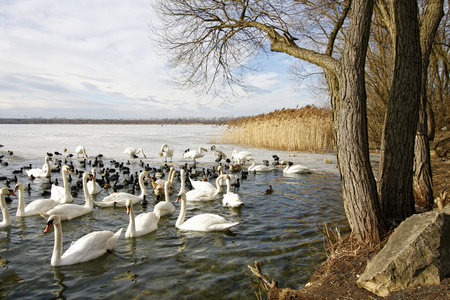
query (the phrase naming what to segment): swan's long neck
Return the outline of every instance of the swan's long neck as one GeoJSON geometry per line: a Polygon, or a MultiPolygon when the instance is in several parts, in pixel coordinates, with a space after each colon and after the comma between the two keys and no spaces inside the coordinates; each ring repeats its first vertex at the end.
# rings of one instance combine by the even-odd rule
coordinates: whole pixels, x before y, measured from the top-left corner
{"type": "Polygon", "coordinates": [[[51,171],[48,157],[47,156],[45,160],[46,172],[46,177],[50,177],[50,173],[51,171]]]}
{"type": "Polygon", "coordinates": [[[166,181],[164,186],[165,196],[165,201],[169,203],[171,202],[170,199],[169,193],[169,189],[168,187],[170,183],[169,181],[166,181]]]}
{"type": "Polygon", "coordinates": [[[25,210],[24,193],[24,189],[23,185],[20,185],[19,188],[18,203],[19,201],[18,206],[16,214],[16,216],[22,216],[25,214],[25,210]]]}
{"type": "Polygon", "coordinates": [[[63,184],[65,196],[65,200],[66,199],[69,197],[70,197],[70,192],[68,184],[67,173],[67,169],[65,168],[63,168],[62,171],[63,184]]]}
{"type": "Polygon", "coordinates": [[[186,196],[184,191],[183,190],[181,197],[181,205],[180,212],[175,225],[178,228],[183,224],[185,220],[186,210],[186,196]]]}
{"type": "Polygon", "coordinates": [[[173,184],[174,174],[175,173],[173,167],[171,167],[169,172],[168,181],[173,184]]]}
{"type": "Polygon", "coordinates": [[[185,220],[186,210],[186,204],[185,185],[185,172],[182,168],[181,173],[181,187],[180,191],[181,199],[181,205],[180,212],[175,225],[176,227],[177,228],[178,228],[183,224],[185,220]]]}
{"type": "Polygon", "coordinates": [[[51,265],[53,266],[57,266],[61,264],[62,248],[62,228],[61,223],[58,223],[54,225],[54,246],[53,253],[51,259],[51,265]]]}
{"type": "Polygon", "coordinates": [[[252,163],[250,167],[249,168],[249,169],[253,169],[255,166],[255,162],[256,161],[252,160],[252,163]]]}
{"type": "Polygon", "coordinates": [[[289,163],[288,165],[287,163],[285,168],[284,168],[283,172],[287,172],[290,167],[289,163]]]}
{"type": "Polygon", "coordinates": [[[226,177],[227,176],[223,174],[219,176],[218,176],[216,180],[216,189],[217,189],[215,193],[220,193],[222,190],[222,186],[220,185],[220,181],[221,179],[226,177]]]}
{"type": "Polygon", "coordinates": [[[164,152],[165,151],[165,147],[169,146],[167,144],[163,144],[161,148],[161,152],[164,152]]]}
{"type": "Polygon", "coordinates": [[[93,202],[88,190],[87,183],[88,176],[83,176],[83,188],[85,199],[85,204],[84,206],[89,208],[93,208],[93,202]]]}
{"type": "Polygon", "coordinates": [[[143,173],[141,173],[139,177],[139,184],[141,191],[140,197],[144,197],[146,194],[146,188],[144,182],[144,178],[145,174],[143,173]]]}
{"type": "Polygon", "coordinates": [[[133,237],[136,235],[135,218],[133,207],[132,204],[129,209],[130,209],[129,216],[129,223],[128,228],[126,234],[129,237],[133,237]]]}
{"type": "Polygon", "coordinates": [[[6,204],[5,198],[5,194],[3,193],[1,193],[1,197],[0,201],[3,218],[2,222],[0,224],[4,226],[7,226],[11,224],[11,220],[10,215],[8,208],[6,204]]]}
{"type": "Polygon", "coordinates": [[[227,194],[230,193],[231,193],[231,187],[230,180],[228,179],[226,180],[227,190],[227,194]]]}

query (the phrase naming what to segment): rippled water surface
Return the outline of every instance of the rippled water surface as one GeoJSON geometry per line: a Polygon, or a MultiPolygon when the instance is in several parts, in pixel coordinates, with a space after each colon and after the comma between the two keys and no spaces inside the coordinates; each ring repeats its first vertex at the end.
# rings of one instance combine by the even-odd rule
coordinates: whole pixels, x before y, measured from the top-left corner
{"type": "MultiPolygon", "coordinates": [[[[239,146],[215,144],[230,156],[233,149],[252,151],[258,165],[265,159],[272,161],[272,155],[277,154],[280,158],[303,164],[314,171],[310,174],[284,176],[281,168],[269,173],[251,174],[243,180],[238,192],[246,206],[239,209],[222,208],[221,199],[188,205],[187,218],[200,213],[211,212],[240,223],[227,232],[202,233],[178,231],[174,226],[180,206],[177,202],[175,214],[161,218],[158,230],[143,237],[127,239],[123,233],[113,252],[95,260],[71,266],[51,267],[50,260],[54,242],[53,231],[44,235],[45,220],[41,217],[16,218],[17,197],[7,204],[12,218],[12,226],[0,230],[0,298],[42,298],[95,298],[122,299],[127,296],[134,299],[184,299],[231,299],[256,298],[255,293],[258,289],[258,282],[247,266],[259,261],[266,275],[279,281],[282,286],[298,288],[305,284],[325,256],[322,236],[316,226],[325,223],[330,227],[336,227],[343,231],[348,230],[340,192],[341,188],[333,155],[295,153],[260,149],[244,148],[239,146]],[[269,195],[263,194],[270,184],[275,191],[269,195]],[[323,158],[330,158],[334,164],[324,164],[323,158]]],[[[142,163],[158,168],[165,163],[158,154],[162,144],[167,143],[176,150],[173,161],[176,171],[183,164],[192,162],[181,157],[186,148],[195,149],[201,146],[209,149],[222,129],[204,125],[157,126],[149,125],[0,125],[0,154],[4,155],[0,169],[0,175],[26,184],[31,183],[31,190],[25,192],[25,203],[41,197],[48,179],[31,180],[24,174],[12,174],[23,166],[42,167],[47,152],[68,150],[66,154],[75,152],[76,145],[84,145],[89,156],[86,169],[81,166],[79,158],[71,160],[78,169],[91,171],[89,162],[102,153],[104,167],[111,167],[112,160],[128,163],[132,172],[142,171],[142,163]],[[130,159],[123,151],[126,147],[143,148],[148,159],[130,159]],[[8,155],[7,150],[14,151],[14,156],[8,155]]],[[[124,208],[95,208],[92,213],[63,223],[63,251],[68,248],[71,242],[92,231],[127,229],[128,217],[124,208]]],[[[148,205],[135,205],[135,212],[152,211],[155,201],[150,184],[147,188],[148,205]]],[[[213,168],[215,156],[208,152],[198,162],[198,169],[213,168]]],[[[74,204],[84,204],[83,192],[74,194],[74,204]]],[[[96,198],[99,202],[112,191],[104,189],[96,198]]],[[[53,171],[51,181],[58,179],[62,185],[61,174],[53,171]]],[[[175,192],[171,198],[173,203],[180,186],[179,182],[175,182],[175,192]]],[[[71,186],[79,179],[74,177],[71,186]]],[[[1,185],[6,185],[3,177],[1,185]]]]}

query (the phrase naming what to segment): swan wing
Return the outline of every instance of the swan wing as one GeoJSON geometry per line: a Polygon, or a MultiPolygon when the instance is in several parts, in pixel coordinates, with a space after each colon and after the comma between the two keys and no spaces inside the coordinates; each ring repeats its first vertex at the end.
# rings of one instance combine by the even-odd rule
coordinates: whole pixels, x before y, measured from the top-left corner
{"type": "Polygon", "coordinates": [[[52,184],[51,189],[51,194],[50,198],[59,202],[64,196],[65,191],[64,187],[55,185],[56,184],[52,184]]]}
{"type": "Polygon", "coordinates": [[[73,264],[88,261],[99,257],[106,253],[107,250],[112,250],[114,247],[122,231],[122,228],[115,234],[110,231],[98,231],[90,233],[84,236],[78,240],[73,243],[61,257],[61,265],[73,264]]]}
{"type": "Polygon", "coordinates": [[[222,231],[229,230],[230,228],[239,224],[239,222],[230,222],[226,223],[214,224],[210,226],[210,231],[222,231]]]}
{"type": "Polygon", "coordinates": [[[183,230],[200,231],[221,231],[226,230],[233,226],[237,225],[239,222],[230,223],[224,218],[220,216],[215,214],[211,214],[207,213],[208,214],[203,214],[197,215],[189,219],[182,224],[179,229],[183,230]]]}
{"type": "Polygon", "coordinates": [[[46,171],[37,168],[35,169],[26,170],[27,175],[30,177],[32,176],[37,177],[46,177],[46,171]]]}
{"type": "Polygon", "coordinates": [[[101,192],[101,188],[99,184],[97,182],[93,181],[89,181],[88,183],[87,181],[87,186],[89,194],[94,195],[95,195],[101,192]]]}
{"type": "Polygon", "coordinates": [[[100,202],[94,202],[99,206],[103,207],[118,206],[125,206],[128,199],[132,200],[133,204],[135,204],[143,200],[142,197],[138,196],[128,193],[123,192],[119,192],[117,193],[113,193],[110,195],[106,197],[100,202]]]}
{"type": "Polygon", "coordinates": [[[189,178],[191,182],[193,188],[196,189],[202,190],[209,191],[213,193],[218,189],[212,185],[212,184],[208,182],[192,180],[193,179],[189,178]]]}
{"type": "Polygon", "coordinates": [[[242,206],[243,204],[243,203],[239,195],[235,193],[228,193],[223,196],[223,206],[238,207],[242,206]]]}
{"type": "Polygon", "coordinates": [[[46,214],[51,215],[57,215],[59,216],[61,220],[69,220],[83,215],[92,212],[93,209],[88,207],[83,206],[69,203],[70,204],[59,204],[53,208],[46,212],[46,214]]]}
{"type": "Polygon", "coordinates": [[[300,165],[293,165],[287,169],[287,173],[309,173],[310,171],[310,169],[304,166],[300,165]]]}
{"type": "Polygon", "coordinates": [[[172,214],[175,212],[175,207],[172,203],[165,201],[161,201],[155,205],[154,210],[155,214],[159,215],[160,217],[165,215],[172,214]]]}
{"type": "Polygon", "coordinates": [[[50,199],[38,199],[33,201],[26,206],[24,210],[27,216],[28,215],[37,215],[41,213],[39,212],[46,212],[56,206],[58,203],[57,201],[50,199]]]}
{"type": "Polygon", "coordinates": [[[195,189],[186,193],[186,200],[189,201],[205,201],[214,200],[217,196],[219,194],[215,193],[212,193],[208,191],[195,189]]]}
{"type": "Polygon", "coordinates": [[[143,235],[151,232],[156,230],[158,228],[158,224],[159,218],[154,212],[148,212],[146,213],[142,213],[135,217],[135,223],[136,233],[139,235],[143,235]]]}

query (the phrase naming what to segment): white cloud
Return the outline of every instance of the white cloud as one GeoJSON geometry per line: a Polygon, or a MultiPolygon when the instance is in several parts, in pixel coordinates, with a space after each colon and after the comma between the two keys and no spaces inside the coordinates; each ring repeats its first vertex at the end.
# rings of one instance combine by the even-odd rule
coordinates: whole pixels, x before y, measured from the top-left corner
{"type": "Polygon", "coordinates": [[[179,90],[170,84],[165,58],[156,56],[151,44],[148,20],[151,15],[151,8],[148,0],[119,1],[102,0],[88,1],[53,0],[44,2],[35,0],[15,0],[3,3],[0,15],[0,86],[1,91],[0,117],[29,117],[138,118],[161,117],[185,117],[202,116],[206,117],[237,116],[269,112],[285,106],[294,107],[302,102],[311,103],[308,99],[301,100],[302,95],[294,92],[285,74],[268,71],[249,77],[251,83],[255,88],[254,96],[227,103],[206,97],[202,99],[196,98],[192,92],[179,90]]]}

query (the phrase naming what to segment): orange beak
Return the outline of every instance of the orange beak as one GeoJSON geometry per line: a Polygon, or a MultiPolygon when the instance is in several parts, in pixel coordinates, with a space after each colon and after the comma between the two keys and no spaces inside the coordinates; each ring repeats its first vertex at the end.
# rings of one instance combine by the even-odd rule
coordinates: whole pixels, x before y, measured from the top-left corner
{"type": "Polygon", "coordinates": [[[51,229],[52,225],[52,224],[50,221],[45,228],[43,232],[46,233],[51,229]]]}

